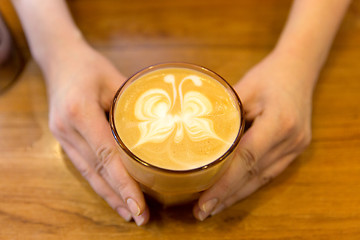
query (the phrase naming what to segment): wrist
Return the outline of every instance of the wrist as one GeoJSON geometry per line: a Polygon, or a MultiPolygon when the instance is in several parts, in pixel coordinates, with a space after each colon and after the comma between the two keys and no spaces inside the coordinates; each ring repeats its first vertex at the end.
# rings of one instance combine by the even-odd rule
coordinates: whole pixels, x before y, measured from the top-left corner
{"type": "Polygon", "coordinates": [[[78,29],[74,28],[67,31],[61,31],[61,35],[59,34],[48,36],[48,38],[44,39],[43,44],[38,43],[31,46],[31,52],[35,60],[39,65],[43,72],[49,72],[51,69],[65,61],[71,57],[71,55],[75,53],[85,46],[88,46],[85,40],[78,29]]]}
{"type": "Polygon", "coordinates": [[[281,56],[296,64],[301,70],[314,74],[318,75],[322,68],[328,53],[328,49],[320,49],[312,46],[304,42],[292,40],[293,39],[280,39],[279,43],[276,46],[273,51],[274,54],[281,56]]]}
{"type": "Polygon", "coordinates": [[[291,79],[291,85],[298,89],[303,89],[307,92],[312,93],[315,87],[319,74],[321,70],[321,66],[313,61],[315,61],[308,56],[297,49],[293,49],[282,47],[276,47],[269,55],[269,61],[275,64],[279,69],[273,71],[280,71],[283,76],[285,75],[285,84],[288,84],[286,79],[291,79]]]}
{"type": "Polygon", "coordinates": [[[18,14],[22,24],[32,55],[44,72],[54,63],[59,63],[66,54],[71,54],[77,51],[75,46],[81,46],[86,44],[80,33],[67,8],[66,2],[62,0],[53,1],[33,0],[29,1],[15,0],[11,0],[18,14]]]}
{"type": "Polygon", "coordinates": [[[280,53],[280,55],[287,55],[288,58],[297,60],[306,70],[318,74],[323,66],[330,50],[332,43],[342,19],[351,0],[335,1],[323,1],[297,0],[293,4],[288,19],[277,44],[274,51],[280,53]]]}

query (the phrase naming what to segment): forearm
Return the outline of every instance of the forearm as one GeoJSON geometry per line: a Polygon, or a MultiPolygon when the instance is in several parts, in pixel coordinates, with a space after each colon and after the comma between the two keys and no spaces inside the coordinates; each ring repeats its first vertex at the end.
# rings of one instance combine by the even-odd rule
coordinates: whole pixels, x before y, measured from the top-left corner
{"type": "Polygon", "coordinates": [[[73,21],[64,0],[53,0],[49,1],[39,0],[12,0],[14,6],[18,14],[28,40],[32,55],[44,71],[46,71],[54,65],[53,63],[61,60],[65,56],[64,52],[66,48],[78,42],[84,42],[79,31],[73,21]]]}
{"type": "Polygon", "coordinates": [[[344,15],[351,1],[352,0],[331,0],[325,1],[303,0],[296,0],[293,5],[287,22],[276,47],[275,51],[290,55],[291,58],[296,58],[298,62],[304,64],[309,71],[319,72],[325,61],[334,38],[344,15]]]}

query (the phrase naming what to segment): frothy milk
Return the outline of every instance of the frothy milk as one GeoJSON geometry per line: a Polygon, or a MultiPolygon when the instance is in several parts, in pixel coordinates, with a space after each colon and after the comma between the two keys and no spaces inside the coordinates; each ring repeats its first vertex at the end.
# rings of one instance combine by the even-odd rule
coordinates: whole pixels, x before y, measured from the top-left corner
{"type": "Polygon", "coordinates": [[[194,169],[205,165],[219,158],[230,148],[237,136],[240,128],[240,114],[235,101],[224,86],[211,77],[203,73],[187,68],[169,67],[152,71],[141,76],[127,87],[118,99],[114,112],[115,124],[118,134],[125,145],[131,152],[144,161],[152,165],[171,170],[185,170],[194,169]]]}

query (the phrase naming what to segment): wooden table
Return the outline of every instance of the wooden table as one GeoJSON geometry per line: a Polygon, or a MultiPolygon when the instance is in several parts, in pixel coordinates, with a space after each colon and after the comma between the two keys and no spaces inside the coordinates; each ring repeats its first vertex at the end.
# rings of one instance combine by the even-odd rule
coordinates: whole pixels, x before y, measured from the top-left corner
{"type": "MultiPolygon", "coordinates": [[[[281,175],[252,196],[204,222],[198,222],[192,217],[191,206],[163,209],[154,205],[151,209],[151,221],[145,227],[138,227],[121,219],[101,198],[97,196],[74,168],[48,129],[48,108],[45,88],[41,73],[33,60],[29,60],[22,74],[14,85],[0,96],[0,240],[15,239],[164,239],[360,239],[360,10],[360,2],[353,2],[336,39],[327,63],[320,77],[314,98],[313,121],[313,141],[309,148],[281,175]]],[[[266,55],[274,45],[284,23],[291,1],[254,1],[193,0],[171,1],[119,1],[115,0],[99,1],[76,0],[69,3],[77,23],[90,43],[114,62],[121,72],[128,75],[149,64],[171,60],[191,62],[207,66],[234,83],[252,66],[266,55]]],[[[0,5],[24,48],[24,43],[18,23],[7,1],[1,0],[0,5]]]]}

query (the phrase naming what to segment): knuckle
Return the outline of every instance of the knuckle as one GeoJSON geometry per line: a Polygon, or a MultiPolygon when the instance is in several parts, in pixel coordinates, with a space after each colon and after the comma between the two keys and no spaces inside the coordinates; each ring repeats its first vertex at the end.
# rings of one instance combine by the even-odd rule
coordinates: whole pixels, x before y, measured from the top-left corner
{"type": "Polygon", "coordinates": [[[94,166],[95,172],[97,172],[100,176],[104,177],[106,176],[106,172],[102,163],[103,162],[97,161],[96,161],[94,166]]]}
{"type": "Polygon", "coordinates": [[[258,176],[260,171],[257,165],[256,165],[252,166],[252,167],[248,169],[248,174],[251,176],[258,176]]]}
{"type": "Polygon", "coordinates": [[[219,183],[219,190],[220,188],[222,192],[226,194],[224,195],[227,195],[233,190],[231,184],[228,182],[223,181],[219,183]]]}
{"type": "MultiPolygon", "coordinates": [[[[115,153],[114,149],[111,148],[107,146],[101,146],[97,149],[96,154],[98,161],[99,159],[99,163],[102,167],[106,167],[110,164],[114,157],[115,153]]],[[[101,169],[101,167],[99,166],[96,168],[101,169]]]]}
{"type": "Polygon", "coordinates": [[[81,108],[79,104],[75,102],[71,101],[67,101],[67,102],[63,104],[65,104],[65,114],[66,118],[71,120],[75,120],[79,119],[80,111],[81,108]]]}
{"type": "Polygon", "coordinates": [[[51,115],[49,121],[49,128],[52,133],[56,136],[58,136],[62,133],[64,133],[66,132],[66,128],[65,124],[61,119],[61,118],[57,116],[51,115]]]}
{"type": "Polygon", "coordinates": [[[244,148],[238,153],[240,154],[240,158],[243,164],[246,171],[251,175],[258,175],[259,171],[259,169],[257,165],[257,159],[254,153],[251,151],[245,148],[244,148]]]}
{"type": "Polygon", "coordinates": [[[58,135],[62,133],[66,133],[67,129],[67,123],[71,122],[76,123],[80,121],[81,121],[81,113],[80,108],[81,110],[80,104],[70,100],[67,100],[63,102],[61,106],[56,107],[52,107],[51,110],[49,117],[49,128],[51,132],[58,135]]]}
{"type": "Polygon", "coordinates": [[[293,143],[295,147],[299,148],[304,149],[310,144],[312,136],[311,131],[311,127],[305,122],[301,122],[300,117],[298,117],[297,113],[293,111],[287,111],[287,112],[281,115],[280,117],[281,121],[279,125],[281,126],[281,130],[280,131],[281,135],[284,135],[290,137],[294,139],[293,143]]]}
{"type": "Polygon", "coordinates": [[[262,175],[261,177],[260,175],[258,179],[261,186],[266,184],[270,182],[274,179],[274,176],[270,175],[262,175]]]}
{"type": "Polygon", "coordinates": [[[309,146],[311,142],[312,137],[311,132],[310,130],[303,130],[299,132],[297,137],[295,141],[295,146],[301,150],[303,150],[309,146]]]}
{"type": "MultiPolygon", "coordinates": [[[[103,178],[111,178],[110,174],[108,170],[110,164],[115,160],[116,150],[110,147],[104,146],[100,146],[96,152],[96,154],[98,161],[95,166],[96,172],[100,174],[103,178]]],[[[114,190],[119,193],[125,192],[128,190],[126,190],[129,186],[128,181],[127,181],[123,178],[117,180],[113,179],[112,178],[113,183],[111,184],[114,190]]]]}
{"type": "Polygon", "coordinates": [[[296,130],[297,124],[297,120],[296,115],[290,112],[286,113],[281,116],[281,125],[280,123],[281,128],[281,132],[286,135],[290,135],[291,134],[296,130]]]}
{"type": "Polygon", "coordinates": [[[115,188],[120,194],[124,192],[126,192],[126,187],[127,189],[128,185],[125,181],[121,181],[117,183],[115,187],[115,188]]]}
{"type": "Polygon", "coordinates": [[[84,178],[88,180],[92,177],[93,173],[93,171],[88,167],[80,167],[82,168],[78,168],[78,170],[82,176],[84,178]]]}

